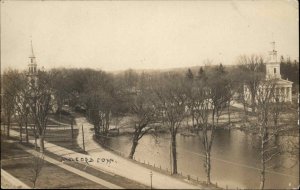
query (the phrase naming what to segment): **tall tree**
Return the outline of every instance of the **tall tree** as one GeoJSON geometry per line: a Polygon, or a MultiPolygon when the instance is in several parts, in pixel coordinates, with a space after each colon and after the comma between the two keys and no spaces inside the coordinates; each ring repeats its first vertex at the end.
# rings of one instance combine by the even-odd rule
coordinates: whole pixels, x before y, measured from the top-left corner
{"type": "Polygon", "coordinates": [[[135,96],[133,101],[131,105],[131,112],[133,113],[133,117],[134,131],[132,138],[132,144],[130,153],[128,157],[131,159],[133,158],[136,148],[138,145],[139,140],[146,134],[153,129],[154,129],[154,123],[157,122],[156,110],[152,103],[151,99],[152,93],[151,95],[149,90],[143,89],[135,96]]]}
{"type": "MultiPolygon", "coordinates": [[[[192,130],[195,131],[195,115],[194,110],[195,98],[193,92],[194,80],[195,82],[194,76],[191,70],[192,69],[188,69],[185,76],[184,85],[185,92],[187,97],[186,101],[186,105],[190,113],[189,115],[192,117],[192,130]]],[[[188,126],[188,123],[187,124],[188,126]]]]}
{"type": "Polygon", "coordinates": [[[177,174],[177,163],[176,140],[176,136],[179,128],[182,122],[186,115],[185,108],[185,104],[186,96],[184,90],[183,91],[184,84],[182,76],[177,75],[170,73],[168,73],[162,77],[159,82],[156,83],[156,87],[154,88],[154,92],[156,97],[155,106],[159,111],[167,124],[170,134],[171,138],[172,168],[172,174],[177,174]]]}
{"type": "Polygon", "coordinates": [[[201,108],[204,110],[200,110],[201,115],[203,124],[202,130],[203,142],[205,153],[205,169],[207,177],[207,183],[210,184],[211,182],[211,153],[213,142],[214,142],[216,126],[218,125],[219,118],[222,112],[225,108],[227,103],[230,96],[230,90],[228,87],[228,80],[226,80],[226,73],[224,68],[221,63],[220,66],[215,69],[211,74],[210,72],[210,77],[208,78],[207,89],[204,93],[203,97],[207,100],[202,100],[202,104],[201,108]],[[209,126],[207,120],[208,118],[208,109],[211,109],[211,122],[209,126]]]}
{"type": "Polygon", "coordinates": [[[44,141],[47,125],[49,114],[49,113],[53,111],[53,106],[54,108],[55,103],[53,95],[52,76],[52,72],[39,71],[37,85],[32,85],[30,88],[30,108],[30,112],[34,121],[34,123],[36,127],[37,132],[39,136],[40,152],[43,153],[44,151],[44,141]]]}
{"type": "Polygon", "coordinates": [[[3,94],[3,112],[5,116],[6,120],[7,130],[7,136],[10,136],[10,128],[12,116],[15,115],[16,107],[16,99],[18,95],[18,86],[17,82],[19,77],[19,74],[17,70],[13,70],[9,69],[9,70],[3,72],[1,86],[3,94]]]}
{"type": "Polygon", "coordinates": [[[274,109],[278,109],[280,105],[276,96],[275,90],[276,84],[275,80],[262,80],[259,87],[257,90],[256,95],[257,110],[255,114],[255,120],[251,121],[251,126],[248,130],[253,133],[258,134],[259,140],[259,153],[261,169],[260,172],[260,184],[259,189],[265,189],[266,174],[266,170],[269,162],[277,156],[284,153],[286,150],[285,146],[285,142],[278,143],[276,139],[279,135],[284,133],[290,130],[293,126],[275,124],[276,122],[274,119],[272,123],[272,118],[278,114],[274,114],[274,109]]]}
{"type": "Polygon", "coordinates": [[[261,56],[253,55],[249,56],[243,55],[245,56],[241,56],[238,58],[238,62],[241,74],[242,79],[247,88],[249,89],[250,93],[251,104],[252,112],[255,112],[256,102],[255,103],[257,89],[258,89],[263,78],[264,77],[265,65],[263,58],[261,56]]]}
{"type": "Polygon", "coordinates": [[[28,123],[30,120],[29,113],[30,115],[30,108],[29,103],[30,105],[29,96],[29,90],[28,86],[26,73],[20,73],[18,79],[14,81],[15,83],[15,85],[14,85],[18,92],[16,98],[16,102],[15,106],[16,110],[16,115],[18,116],[18,120],[20,128],[20,139],[22,142],[22,126],[25,125],[25,129],[26,141],[28,144],[29,140],[28,127],[28,123]]]}

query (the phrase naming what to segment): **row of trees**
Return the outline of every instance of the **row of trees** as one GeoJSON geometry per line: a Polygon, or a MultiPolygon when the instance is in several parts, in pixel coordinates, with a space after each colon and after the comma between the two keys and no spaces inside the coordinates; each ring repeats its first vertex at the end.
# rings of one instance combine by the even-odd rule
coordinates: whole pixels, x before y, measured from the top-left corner
{"type": "Polygon", "coordinates": [[[53,111],[54,100],[53,95],[54,93],[52,80],[54,77],[51,72],[44,72],[40,71],[36,79],[38,83],[33,82],[29,82],[28,79],[27,73],[23,72],[19,72],[15,70],[7,70],[1,77],[1,84],[2,96],[1,103],[2,107],[1,112],[1,120],[6,121],[7,128],[6,129],[7,136],[11,135],[10,134],[10,127],[12,118],[19,124],[20,128],[20,137],[22,137],[22,127],[25,126],[26,143],[28,143],[29,139],[28,134],[28,125],[30,122],[30,126],[33,130],[35,139],[35,145],[37,148],[37,138],[39,139],[40,151],[43,152],[44,150],[44,140],[47,124],[49,113],[53,111]]]}

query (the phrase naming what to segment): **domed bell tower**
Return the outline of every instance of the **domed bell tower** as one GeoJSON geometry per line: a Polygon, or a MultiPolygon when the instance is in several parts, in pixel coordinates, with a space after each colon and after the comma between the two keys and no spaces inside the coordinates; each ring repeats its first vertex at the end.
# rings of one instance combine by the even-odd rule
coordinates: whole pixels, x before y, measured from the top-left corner
{"type": "Polygon", "coordinates": [[[275,41],[271,42],[273,49],[273,50],[269,52],[270,56],[270,60],[266,65],[266,79],[281,79],[280,70],[280,64],[277,60],[277,51],[275,49],[275,41]]]}

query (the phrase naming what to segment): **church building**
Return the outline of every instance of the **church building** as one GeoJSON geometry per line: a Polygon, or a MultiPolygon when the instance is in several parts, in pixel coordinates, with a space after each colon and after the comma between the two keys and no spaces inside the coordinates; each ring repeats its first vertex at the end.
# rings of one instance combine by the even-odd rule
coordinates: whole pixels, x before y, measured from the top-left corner
{"type": "MultiPolygon", "coordinates": [[[[292,86],[293,82],[286,80],[285,80],[281,78],[280,69],[280,62],[277,61],[277,52],[275,49],[275,42],[272,42],[273,48],[273,49],[270,53],[270,59],[271,60],[266,63],[266,71],[265,80],[273,80],[275,84],[275,90],[274,88],[275,97],[277,97],[280,102],[292,102],[292,86]]],[[[249,90],[245,84],[244,89],[244,91],[245,99],[250,102],[251,100],[251,95],[249,90]]]]}

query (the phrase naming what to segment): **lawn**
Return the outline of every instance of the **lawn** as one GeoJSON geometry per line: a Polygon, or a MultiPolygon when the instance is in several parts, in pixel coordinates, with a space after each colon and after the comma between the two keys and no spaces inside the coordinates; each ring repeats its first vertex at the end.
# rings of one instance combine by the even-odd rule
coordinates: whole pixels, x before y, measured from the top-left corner
{"type": "MultiPolygon", "coordinates": [[[[21,149],[16,146],[12,141],[8,142],[1,136],[2,143],[1,141],[1,167],[12,175],[19,179],[30,187],[34,187],[31,181],[34,173],[32,169],[33,168],[32,155],[21,149]]],[[[103,189],[105,187],[93,182],[79,176],[73,173],[67,171],[57,166],[47,162],[45,162],[37,181],[36,188],[48,188],[52,189],[63,188],[79,188],[77,189],[86,188],[98,188],[103,189]]]]}

